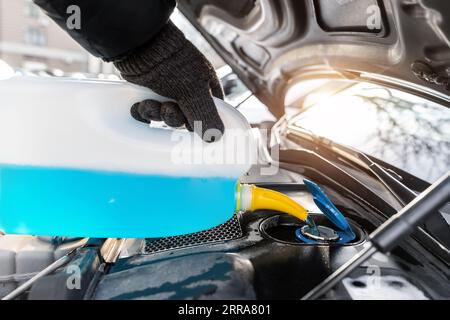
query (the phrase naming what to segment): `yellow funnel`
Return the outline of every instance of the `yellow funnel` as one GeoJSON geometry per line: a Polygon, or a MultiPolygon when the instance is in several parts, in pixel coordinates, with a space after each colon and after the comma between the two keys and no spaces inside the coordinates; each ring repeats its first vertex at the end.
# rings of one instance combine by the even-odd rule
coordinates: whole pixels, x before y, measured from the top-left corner
{"type": "Polygon", "coordinates": [[[237,209],[241,211],[253,211],[261,209],[274,210],[286,213],[304,221],[308,218],[308,211],[302,206],[287,196],[279,192],[263,188],[257,187],[253,185],[241,184],[243,185],[238,184],[237,201],[237,209]]]}

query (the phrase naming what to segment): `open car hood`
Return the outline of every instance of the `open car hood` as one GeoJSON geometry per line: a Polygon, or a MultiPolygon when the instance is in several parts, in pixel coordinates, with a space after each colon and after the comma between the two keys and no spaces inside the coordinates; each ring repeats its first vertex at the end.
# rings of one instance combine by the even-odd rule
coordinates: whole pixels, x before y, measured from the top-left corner
{"type": "Polygon", "coordinates": [[[279,117],[284,113],[284,96],[289,85],[302,78],[323,75],[357,79],[364,78],[389,83],[400,81],[408,88],[413,88],[419,94],[425,92],[448,104],[450,85],[450,1],[434,0],[308,0],[301,1],[291,0],[280,1],[256,0],[179,0],[178,7],[206,38],[253,92],[269,107],[273,114],[279,117]]]}

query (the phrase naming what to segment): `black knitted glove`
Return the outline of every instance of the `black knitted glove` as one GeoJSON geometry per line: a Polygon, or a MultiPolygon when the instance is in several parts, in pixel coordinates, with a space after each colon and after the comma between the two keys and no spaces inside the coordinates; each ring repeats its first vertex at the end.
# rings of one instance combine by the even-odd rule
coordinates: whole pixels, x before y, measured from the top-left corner
{"type": "Polygon", "coordinates": [[[215,107],[211,94],[223,100],[223,94],[220,83],[212,66],[202,53],[197,50],[193,44],[186,39],[181,31],[169,21],[158,35],[147,44],[124,59],[114,63],[124,79],[130,82],[147,87],[161,95],[174,99],[178,103],[170,102],[160,103],[153,100],[146,100],[132,105],[131,114],[135,119],[148,123],[152,120],[157,121],[164,121],[168,126],[177,127],[185,124],[188,130],[195,131],[206,141],[216,141],[224,131],[224,126],[215,107]],[[201,133],[198,127],[197,121],[201,121],[201,133]],[[209,129],[218,129],[208,132],[205,136],[205,131],[209,129]]]}

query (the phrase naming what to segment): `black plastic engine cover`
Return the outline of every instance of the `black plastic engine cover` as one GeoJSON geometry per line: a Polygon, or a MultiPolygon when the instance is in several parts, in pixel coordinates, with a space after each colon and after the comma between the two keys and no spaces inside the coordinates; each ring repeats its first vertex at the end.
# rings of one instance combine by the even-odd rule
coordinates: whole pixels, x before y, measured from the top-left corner
{"type": "Polygon", "coordinates": [[[228,299],[255,299],[256,297],[253,287],[254,270],[250,261],[237,255],[228,253],[201,253],[187,256],[166,259],[161,261],[109,274],[102,279],[96,291],[96,299],[228,299]]]}

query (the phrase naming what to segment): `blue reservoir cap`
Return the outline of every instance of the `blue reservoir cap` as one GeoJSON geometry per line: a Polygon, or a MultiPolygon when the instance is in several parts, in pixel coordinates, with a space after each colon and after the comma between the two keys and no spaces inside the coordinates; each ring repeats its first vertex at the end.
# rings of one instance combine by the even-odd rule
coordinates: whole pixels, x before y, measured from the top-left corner
{"type": "Polygon", "coordinates": [[[338,242],[344,243],[353,240],[356,236],[353,231],[351,227],[343,215],[335,206],[329,199],[316,183],[306,179],[303,180],[313,197],[313,199],[316,204],[322,212],[341,232],[337,232],[341,235],[341,241],[338,242]]]}

